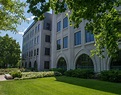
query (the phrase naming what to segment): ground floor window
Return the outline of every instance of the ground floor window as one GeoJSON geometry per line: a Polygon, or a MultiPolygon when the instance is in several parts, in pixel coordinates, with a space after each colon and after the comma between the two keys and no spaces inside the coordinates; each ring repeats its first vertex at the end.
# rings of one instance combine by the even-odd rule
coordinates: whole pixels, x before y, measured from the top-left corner
{"type": "Polygon", "coordinates": [[[44,64],[44,69],[49,69],[49,61],[45,61],[44,64]]]}

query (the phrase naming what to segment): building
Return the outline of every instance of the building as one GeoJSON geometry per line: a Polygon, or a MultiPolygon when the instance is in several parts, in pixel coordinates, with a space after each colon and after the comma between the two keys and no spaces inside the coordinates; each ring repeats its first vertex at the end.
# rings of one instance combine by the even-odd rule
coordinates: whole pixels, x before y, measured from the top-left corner
{"type": "MultiPolygon", "coordinates": [[[[68,11],[67,9],[66,12],[56,15],[55,14],[53,10],[52,17],[52,35],[51,52],[51,68],[60,68],[67,69],[67,70],[79,68],[84,69],[82,68],[88,69],[92,69],[96,72],[99,72],[104,70],[115,69],[121,69],[121,50],[119,53],[119,58],[116,59],[118,60],[114,60],[108,57],[106,52],[104,52],[105,56],[105,58],[101,58],[97,56],[91,57],[90,58],[91,52],[91,50],[95,48],[94,45],[94,35],[86,30],[85,31],[85,26],[87,21],[83,20],[81,24],[80,22],[79,28],[75,28],[70,26],[68,19],[68,18],[66,15],[66,14],[68,11]]],[[[119,46],[121,49],[121,42],[119,42],[119,46]]]]}
{"type": "Polygon", "coordinates": [[[22,56],[22,66],[26,67],[27,68],[34,68],[36,70],[40,70],[49,69],[50,67],[50,55],[51,39],[51,32],[52,15],[48,13],[46,13],[44,14],[46,18],[42,21],[33,22],[27,29],[24,33],[23,37],[23,41],[22,56]]]}
{"type": "MultiPolygon", "coordinates": [[[[38,69],[39,70],[45,70],[51,68],[62,68],[67,70],[79,68],[83,69],[92,69],[96,72],[99,72],[104,70],[115,69],[121,69],[121,51],[119,51],[119,58],[117,58],[117,60],[112,59],[107,56],[106,52],[104,52],[105,56],[105,58],[101,58],[97,56],[90,57],[91,53],[91,50],[95,48],[94,45],[94,35],[90,32],[84,29],[87,21],[83,20],[81,24],[80,22],[79,28],[75,28],[69,25],[68,17],[65,15],[68,11],[67,9],[66,12],[61,13],[57,15],[52,10],[52,15],[48,14],[48,16],[42,21],[35,22],[26,30],[24,35],[23,38],[23,59],[24,59],[23,63],[25,67],[33,67],[38,69]],[[41,27],[36,34],[36,25],[37,27],[39,26],[41,27]],[[50,26],[49,27],[49,28],[46,27],[50,26]],[[48,21],[50,22],[45,22],[48,21]],[[51,28],[52,25],[52,29],[51,28]],[[51,42],[50,40],[51,38],[51,42]]],[[[121,48],[121,42],[119,42],[119,48],[121,48]]]]}

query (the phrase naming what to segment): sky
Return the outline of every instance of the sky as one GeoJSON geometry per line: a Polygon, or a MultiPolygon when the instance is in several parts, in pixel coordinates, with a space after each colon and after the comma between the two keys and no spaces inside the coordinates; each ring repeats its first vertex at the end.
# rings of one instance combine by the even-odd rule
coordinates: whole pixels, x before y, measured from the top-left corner
{"type": "MultiPolygon", "coordinates": [[[[33,21],[34,16],[30,13],[27,13],[28,7],[27,7],[23,10],[25,10],[25,16],[29,22],[22,22],[22,23],[20,26],[19,24],[17,28],[18,32],[18,33],[15,34],[15,33],[9,31],[0,31],[1,32],[0,35],[1,36],[5,36],[7,33],[10,37],[14,37],[12,38],[14,39],[18,42],[19,42],[21,50],[22,50],[22,46],[23,36],[24,32],[27,28],[33,21]]],[[[22,2],[26,2],[26,0],[21,0],[22,2]]]]}

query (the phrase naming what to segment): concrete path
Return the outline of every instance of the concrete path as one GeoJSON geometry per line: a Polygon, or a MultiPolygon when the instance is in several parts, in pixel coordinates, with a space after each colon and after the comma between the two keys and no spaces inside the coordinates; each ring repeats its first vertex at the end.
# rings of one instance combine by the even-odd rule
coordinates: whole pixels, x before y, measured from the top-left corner
{"type": "Polygon", "coordinates": [[[4,81],[7,80],[3,77],[6,75],[0,75],[0,81],[4,81]]]}

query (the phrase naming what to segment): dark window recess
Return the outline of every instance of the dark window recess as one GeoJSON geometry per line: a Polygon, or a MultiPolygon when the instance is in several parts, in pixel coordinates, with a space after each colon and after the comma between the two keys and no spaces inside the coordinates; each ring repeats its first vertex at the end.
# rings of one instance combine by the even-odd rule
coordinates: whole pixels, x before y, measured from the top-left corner
{"type": "Polygon", "coordinates": [[[45,38],[45,42],[50,42],[50,35],[46,35],[45,38]]]}
{"type": "Polygon", "coordinates": [[[37,48],[37,55],[39,55],[39,48],[37,48]]]}
{"type": "Polygon", "coordinates": [[[68,48],[68,36],[67,36],[63,38],[63,48],[68,48]]]}
{"type": "Polygon", "coordinates": [[[33,49],[31,52],[31,56],[33,56],[33,49]]]}
{"type": "Polygon", "coordinates": [[[50,55],[50,48],[45,48],[45,55],[50,55]]]}
{"type": "Polygon", "coordinates": [[[74,34],[74,45],[80,45],[81,43],[81,31],[77,32],[74,34]]]}
{"type": "Polygon", "coordinates": [[[50,27],[50,23],[46,23],[46,28],[47,30],[51,30],[50,27]]]}
{"type": "Polygon", "coordinates": [[[85,37],[86,35],[85,39],[87,43],[88,42],[94,41],[94,37],[93,33],[92,33],[89,31],[85,30],[85,37]]]}
{"type": "Polygon", "coordinates": [[[49,61],[44,61],[44,69],[49,69],[49,61]]]}
{"type": "Polygon", "coordinates": [[[60,20],[57,24],[57,32],[61,31],[61,22],[60,20]]]}
{"type": "Polygon", "coordinates": [[[36,54],[36,50],[34,50],[34,57],[36,54]]]}
{"type": "Polygon", "coordinates": [[[60,50],[61,48],[61,39],[57,40],[57,50],[60,50]]]}

